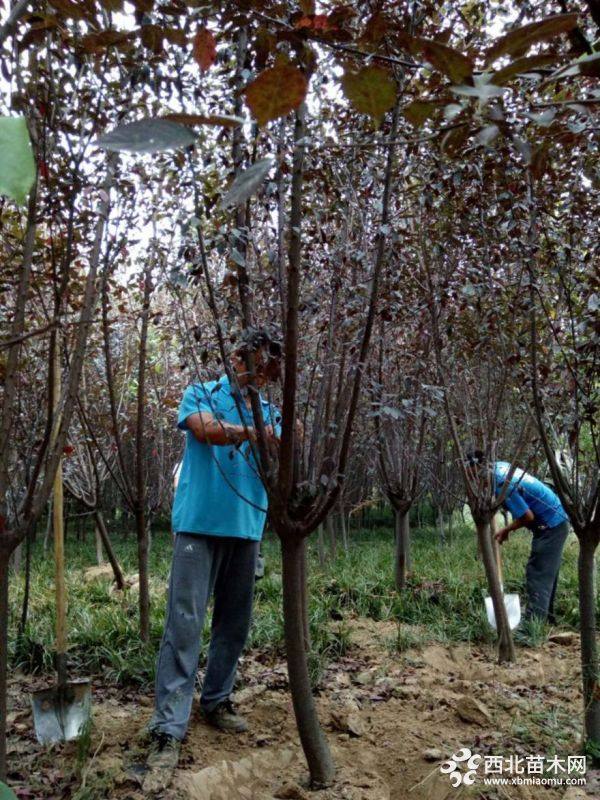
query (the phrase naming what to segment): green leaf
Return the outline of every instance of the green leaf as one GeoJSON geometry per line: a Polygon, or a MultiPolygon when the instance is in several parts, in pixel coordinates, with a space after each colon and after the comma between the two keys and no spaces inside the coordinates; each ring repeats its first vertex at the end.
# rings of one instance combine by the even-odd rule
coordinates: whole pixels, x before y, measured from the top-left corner
{"type": "Polygon", "coordinates": [[[497,41],[488,51],[486,55],[486,64],[490,64],[502,55],[510,54],[520,56],[524,54],[532,44],[553,38],[561,33],[568,32],[577,26],[577,12],[552,16],[511,31],[497,41]]]}
{"type": "Polygon", "coordinates": [[[25,118],[21,117],[0,117],[0,193],[10,198],[20,205],[24,204],[35,180],[36,168],[28,130],[25,118]]]}
{"type": "Polygon", "coordinates": [[[261,126],[272,120],[276,119],[287,114],[298,107],[303,101],[307,91],[307,80],[303,73],[297,68],[290,64],[280,62],[273,67],[265,70],[252,82],[245,89],[246,101],[253,115],[261,126]]]}
{"type": "Polygon", "coordinates": [[[111,131],[101,136],[92,143],[96,146],[111,151],[121,151],[139,153],[152,153],[177,149],[191,145],[196,141],[196,135],[189,128],[174,122],[164,119],[148,118],[119,126],[111,131]]]}
{"type": "Polygon", "coordinates": [[[453,83],[463,83],[471,77],[473,70],[473,64],[469,58],[463,54],[449,46],[437,41],[425,39],[416,39],[413,46],[433,67],[447,75],[453,83]]]}
{"type": "Polygon", "coordinates": [[[274,162],[274,158],[266,158],[258,161],[235,178],[231,186],[227,192],[223,197],[221,203],[222,207],[239,206],[246,202],[249,197],[257,191],[264,181],[274,162]]]}
{"type": "Polygon", "coordinates": [[[342,85],[345,94],[357,111],[368,115],[379,122],[384,114],[394,105],[397,89],[396,83],[388,71],[378,66],[367,66],[356,72],[346,71],[342,78],[342,85]]]}

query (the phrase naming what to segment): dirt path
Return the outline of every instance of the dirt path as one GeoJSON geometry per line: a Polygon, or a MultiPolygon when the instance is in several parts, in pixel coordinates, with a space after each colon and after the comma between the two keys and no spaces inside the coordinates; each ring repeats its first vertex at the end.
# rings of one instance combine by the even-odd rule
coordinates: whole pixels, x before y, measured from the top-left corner
{"type": "MultiPolygon", "coordinates": [[[[566,798],[573,800],[600,796],[598,777],[588,773],[587,794],[575,789],[522,786],[484,787],[478,784],[453,788],[448,775],[439,773],[440,762],[465,747],[481,755],[525,756],[556,753],[563,758],[578,751],[581,706],[577,641],[549,642],[537,650],[520,649],[518,665],[499,668],[491,651],[460,645],[432,645],[398,654],[389,647],[397,632],[396,624],[359,620],[352,622],[353,645],[348,656],[328,668],[317,703],[338,764],[338,780],[330,790],[309,794],[305,788],[306,770],[298,745],[284,664],[247,656],[241,667],[243,687],[236,699],[251,725],[249,733],[234,737],[211,730],[194,715],[174,786],[163,796],[172,800],[307,800],[440,800],[465,797],[492,798],[566,798]]],[[[113,691],[94,699],[94,730],[80,800],[99,798],[141,800],[142,795],[126,766],[135,752],[135,735],[151,715],[151,698],[137,698],[132,691],[113,691]]],[[[69,776],[78,748],[72,744],[43,754],[33,739],[25,694],[14,691],[10,753],[14,789],[21,798],[74,798],[77,782],[69,776]]],[[[23,680],[16,677],[12,689],[23,688],[23,680]]]]}

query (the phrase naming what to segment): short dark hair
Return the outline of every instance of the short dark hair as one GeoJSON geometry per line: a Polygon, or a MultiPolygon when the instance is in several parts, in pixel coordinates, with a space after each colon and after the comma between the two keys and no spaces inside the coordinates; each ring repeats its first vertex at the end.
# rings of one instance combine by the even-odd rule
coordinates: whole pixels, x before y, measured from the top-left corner
{"type": "Polygon", "coordinates": [[[241,343],[234,349],[234,354],[243,357],[251,353],[253,354],[262,351],[266,354],[267,358],[262,371],[267,378],[274,381],[279,380],[280,376],[280,362],[282,357],[283,351],[280,339],[272,330],[265,327],[263,328],[250,328],[243,331],[241,343]]]}
{"type": "Polygon", "coordinates": [[[483,465],[487,463],[487,459],[484,452],[479,449],[469,450],[466,454],[466,464],[471,467],[476,466],[483,465]]]}
{"type": "Polygon", "coordinates": [[[282,355],[282,346],[279,339],[273,332],[266,328],[251,328],[244,330],[241,337],[242,341],[236,348],[234,352],[239,355],[245,355],[248,353],[254,353],[260,350],[264,350],[270,358],[281,359],[282,355]]]}

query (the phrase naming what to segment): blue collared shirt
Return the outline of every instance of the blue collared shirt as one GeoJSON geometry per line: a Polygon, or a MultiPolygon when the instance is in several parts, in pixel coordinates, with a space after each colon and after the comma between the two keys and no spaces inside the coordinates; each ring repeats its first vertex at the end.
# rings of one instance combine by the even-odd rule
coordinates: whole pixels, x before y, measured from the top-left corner
{"type": "MultiPolygon", "coordinates": [[[[191,414],[205,412],[224,422],[240,425],[242,422],[229,380],[224,376],[217,381],[193,384],[185,390],[178,413],[178,427],[186,432],[186,444],[179,480],[175,494],[172,515],[172,531],[261,540],[264,529],[267,509],[267,495],[248,442],[238,445],[211,445],[199,442],[188,428],[186,421],[191,414]]],[[[261,396],[264,423],[279,428],[280,416],[278,410],[261,396]]],[[[239,397],[243,420],[249,427],[253,426],[252,412],[239,397]]]]}
{"type": "MultiPolygon", "coordinates": [[[[568,518],[557,495],[548,486],[538,479],[520,469],[516,468],[511,479],[509,487],[503,502],[504,507],[509,511],[514,519],[520,519],[529,509],[533,512],[535,519],[533,523],[527,526],[535,530],[542,528],[553,528],[565,522],[568,518]]],[[[501,492],[510,467],[509,462],[496,462],[494,468],[496,497],[501,492]]]]}

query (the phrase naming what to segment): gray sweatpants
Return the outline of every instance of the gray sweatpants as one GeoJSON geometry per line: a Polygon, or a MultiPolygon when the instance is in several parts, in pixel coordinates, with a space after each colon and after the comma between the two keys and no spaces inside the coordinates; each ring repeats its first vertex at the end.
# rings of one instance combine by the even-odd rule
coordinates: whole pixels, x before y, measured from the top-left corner
{"type": "Polygon", "coordinates": [[[201,699],[202,708],[209,712],[229,696],[232,690],[238,662],[250,629],[255,571],[259,542],[240,538],[178,533],[176,537],[170,579],[165,626],[157,663],[155,711],[149,727],[169,734],[181,740],[185,735],[191,710],[205,614],[210,597],[214,592],[214,605],[210,643],[201,699]]]}
{"type": "Polygon", "coordinates": [[[525,617],[529,618],[536,617],[552,623],[555,621],[553,607],[563,549],[568,533],[568,523],[565,522],[555,527],[533,534],[531,553],[526,567],[527,605],[525,617]]]}

